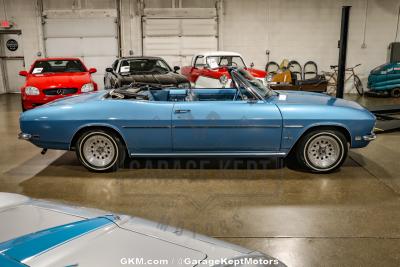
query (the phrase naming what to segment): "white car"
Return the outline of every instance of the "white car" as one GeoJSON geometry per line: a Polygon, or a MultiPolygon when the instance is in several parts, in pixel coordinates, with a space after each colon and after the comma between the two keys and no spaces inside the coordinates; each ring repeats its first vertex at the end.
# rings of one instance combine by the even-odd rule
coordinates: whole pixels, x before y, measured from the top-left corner
{"type": "Polygon", "coordinates": [[[22,195],[7,193],[0,193],[0,267],[41,266],[62,266],[66,267],[97,266],[122,266],[126,265],[143,266],[217,266],[221,267],[236,266],[285,266],[282,262],[269,256],[231,244],[187,231],[179,231],[178,235],[175,228],[139,218],[122,215],[109,214],[103,211],[85,208],[68,206],[29,198],[22,195]]]}
{"type": "Polygon", "coordinates": [[[228,69],[230,67],[234,67],[246,69],[251,75],[265,84],[267,73],[263,70],[253,68],[253,62],[248,68],[246,65],[241,55],[241,54],[235,52],[221,51],[209,51],[195,54],[192,59],[190,66],[185,66],[181,68],[181,74],[187,78],[195,88],[219,88],[227,86],[229,88],[231,81],[228,69]],[[225,80],[223,84],[221,80],[223,76],[225,80]]]}

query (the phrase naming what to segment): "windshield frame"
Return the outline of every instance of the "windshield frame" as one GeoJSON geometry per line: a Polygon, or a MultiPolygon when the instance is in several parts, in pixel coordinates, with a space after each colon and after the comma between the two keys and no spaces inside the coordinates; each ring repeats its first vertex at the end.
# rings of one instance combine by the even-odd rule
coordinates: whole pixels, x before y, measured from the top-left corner
{"type": "Polygon", "coordinates": [[[53,73],[82,73],[90,71],[86,68],[86,67],[84,63],[79,59],[71,58],[66,58],[60,59],[62,58],[58,59],[39,59],[34,62],[31,66],[30,71],[29,69],[29,74],[34,75],[46,74],[53,73]],[[40,67],[36,65],[39,64],[42,62],[46,62],[50,64],[49,62],[56,62],[59,61],[73,61],[80,64],[82,68],[82,71],[55,71],[43,72],[33,73],[34,69],[36,68],[40,68],[40,67]]]}
{"type": "Polygon", "coordinates": [[[276,92],[271,89],[267,87],[260,81],[254,77],[246,70],[242,68],[240,69],[235,68],[231,69],[230,74],[238,90],[240,89],[240,84],[242,84],[244,88],[259,100],[263,101],[271,96],[276,92]],[[244,77],[242,73],[240,73],[244,71],[258,83],[261,85],[261,89],[266,92],[264,93],[260,92],[260,88],[258,88],[254,85],[245,77],[244,77]]]}
{"type": "MultiPolygon", "coordinates": [[[[162,63],[169,69],[167,69],[165,74],[173,71],[171,67],[169,65],[164,59],[160,58],[143,58],[137,57],[139,58],[125,58],[121,59],[117,67],[117,69],[116,73],[121,74],[128,74],[138,72],[138,71],[121,72],[122,62],[127,61],[136,60],[140,60],[144,61],[144,60],[148,61],[151,60],[155,60],[157,65],[157,61],[163,62],[162,63]]],[[[148,73],[151,71],[140,71],[144,73],[148,73]]]]}
{"type": "MultiPolygon", "coordinates": [[[[211,67],[208,62],[208,59],[211,58],[215,58],[220,57],[218,58],[229,57],[236,57],[240,58],[240,59],[242,63],[243,67],[236,66],[239,68],[247,68],[247,67],[243,59],[240,55],[207,55],[205,59],[206,66],[211,69],[211,67]]],[[[234,66],[221,66],[218,62],[218,68],[225,67],[236,67],[234,66]]]]}

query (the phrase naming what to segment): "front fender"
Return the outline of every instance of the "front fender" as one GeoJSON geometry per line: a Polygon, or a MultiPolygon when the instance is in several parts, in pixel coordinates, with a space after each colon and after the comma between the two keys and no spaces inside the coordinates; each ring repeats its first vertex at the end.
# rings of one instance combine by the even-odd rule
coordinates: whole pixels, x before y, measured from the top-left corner
{"type": "Polygon", "coordinates": [[[350,145],[351,147],[354,139],[352,134],[349,128],[345,124],[334,122],[316,122],[305,126],[300,124],[296,125],[289,125],[287,124],[283,126],[282,141],[282,150],[291,150],[303,135],[310,130],[325,127],[341,128],[346,132],[350,140],[350,145]]]}
{"type": "Polygon", "coordinates": [[[306,111],[298,112],[293,112],[288,109],[283,110],[283,123],[282,146],[282,150],[290,150],[305,133],[313,128],[324,127],[330,127],[343,129],[347,135],[351,148],[357,148],[366,146],[369,142],[364,140],[363,136],[371,134],[375,123],[375,117],[369,112],[367,110],[338,107],[338,108],[329,109],[310,115],[306,111]]]}

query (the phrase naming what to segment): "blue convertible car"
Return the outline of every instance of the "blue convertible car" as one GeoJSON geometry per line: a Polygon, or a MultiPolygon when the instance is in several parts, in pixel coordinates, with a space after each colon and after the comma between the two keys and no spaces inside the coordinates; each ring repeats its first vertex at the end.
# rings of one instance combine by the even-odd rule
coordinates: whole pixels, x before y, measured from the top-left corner
{"type": "Polygon", "coordinates": [[[278,157],[294,156],[301,166],[314,172],[328,172],[339,168],[346,158],[349,147],[354,148],[364,147],[376,137],[373,132],[376,117],[356,103],[316,93],[275,91],[268,89],[259,80],[252,77],[247,71],[233,68],[230,72],[232,79],[232,88],[206,89],[193,89],[159,88],[155,86],[138,85],[129,87],[91,93],[58,100],[21,114],[20,121],[21,132],[20,138],[28,140],[37,146],[46,149],[76,150],[77,157],[86,168],[92,171],[115,171],[124,161],[126,157],[212,157],[216,156],[261,157],[273,156],[278,157]]]}

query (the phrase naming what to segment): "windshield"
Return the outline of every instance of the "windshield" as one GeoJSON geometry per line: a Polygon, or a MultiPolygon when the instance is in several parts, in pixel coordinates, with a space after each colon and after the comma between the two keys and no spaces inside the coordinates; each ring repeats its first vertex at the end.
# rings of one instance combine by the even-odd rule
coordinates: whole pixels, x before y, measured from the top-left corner
{"type": "Polygon", "coordinates": [[[208,66],[211,68],[226,67],[231,66],[240,68],[244,68],[246,67],[241,57],[239,56],[208,56],[206,60],[208,66]]]}
{"type": "Polygon", "coordinates": [[[139,58],[141,59],[128,59],[121,61],[121,63],[119,73],[144,73],[142,72],[158,73],[162,74],[167,73],[171,71],[171,69],[168,64],[164,61],[160,59],[145,59],[139,58]]]}
{"type": "Polygon", "coordinates": [[[37,61],[34,65],[31,72],[33,74],[50,73],[71,72],[85,72],[86,70],[81,61],[77,60],[47,60],[45,61],[37,61]]]}
{"type": "Polygon", "coordinates": [[[240,76],[240,77],[244,78],[245,84],[246,82],[248,87],[249,85],[253,91],[254,90],[256,93],[264,98],[267,98],[274,94],[274,91],[266,87],[261,80],[254,77],[246,70],[244,69],[238,69],[237,72],[240,76]]]}

